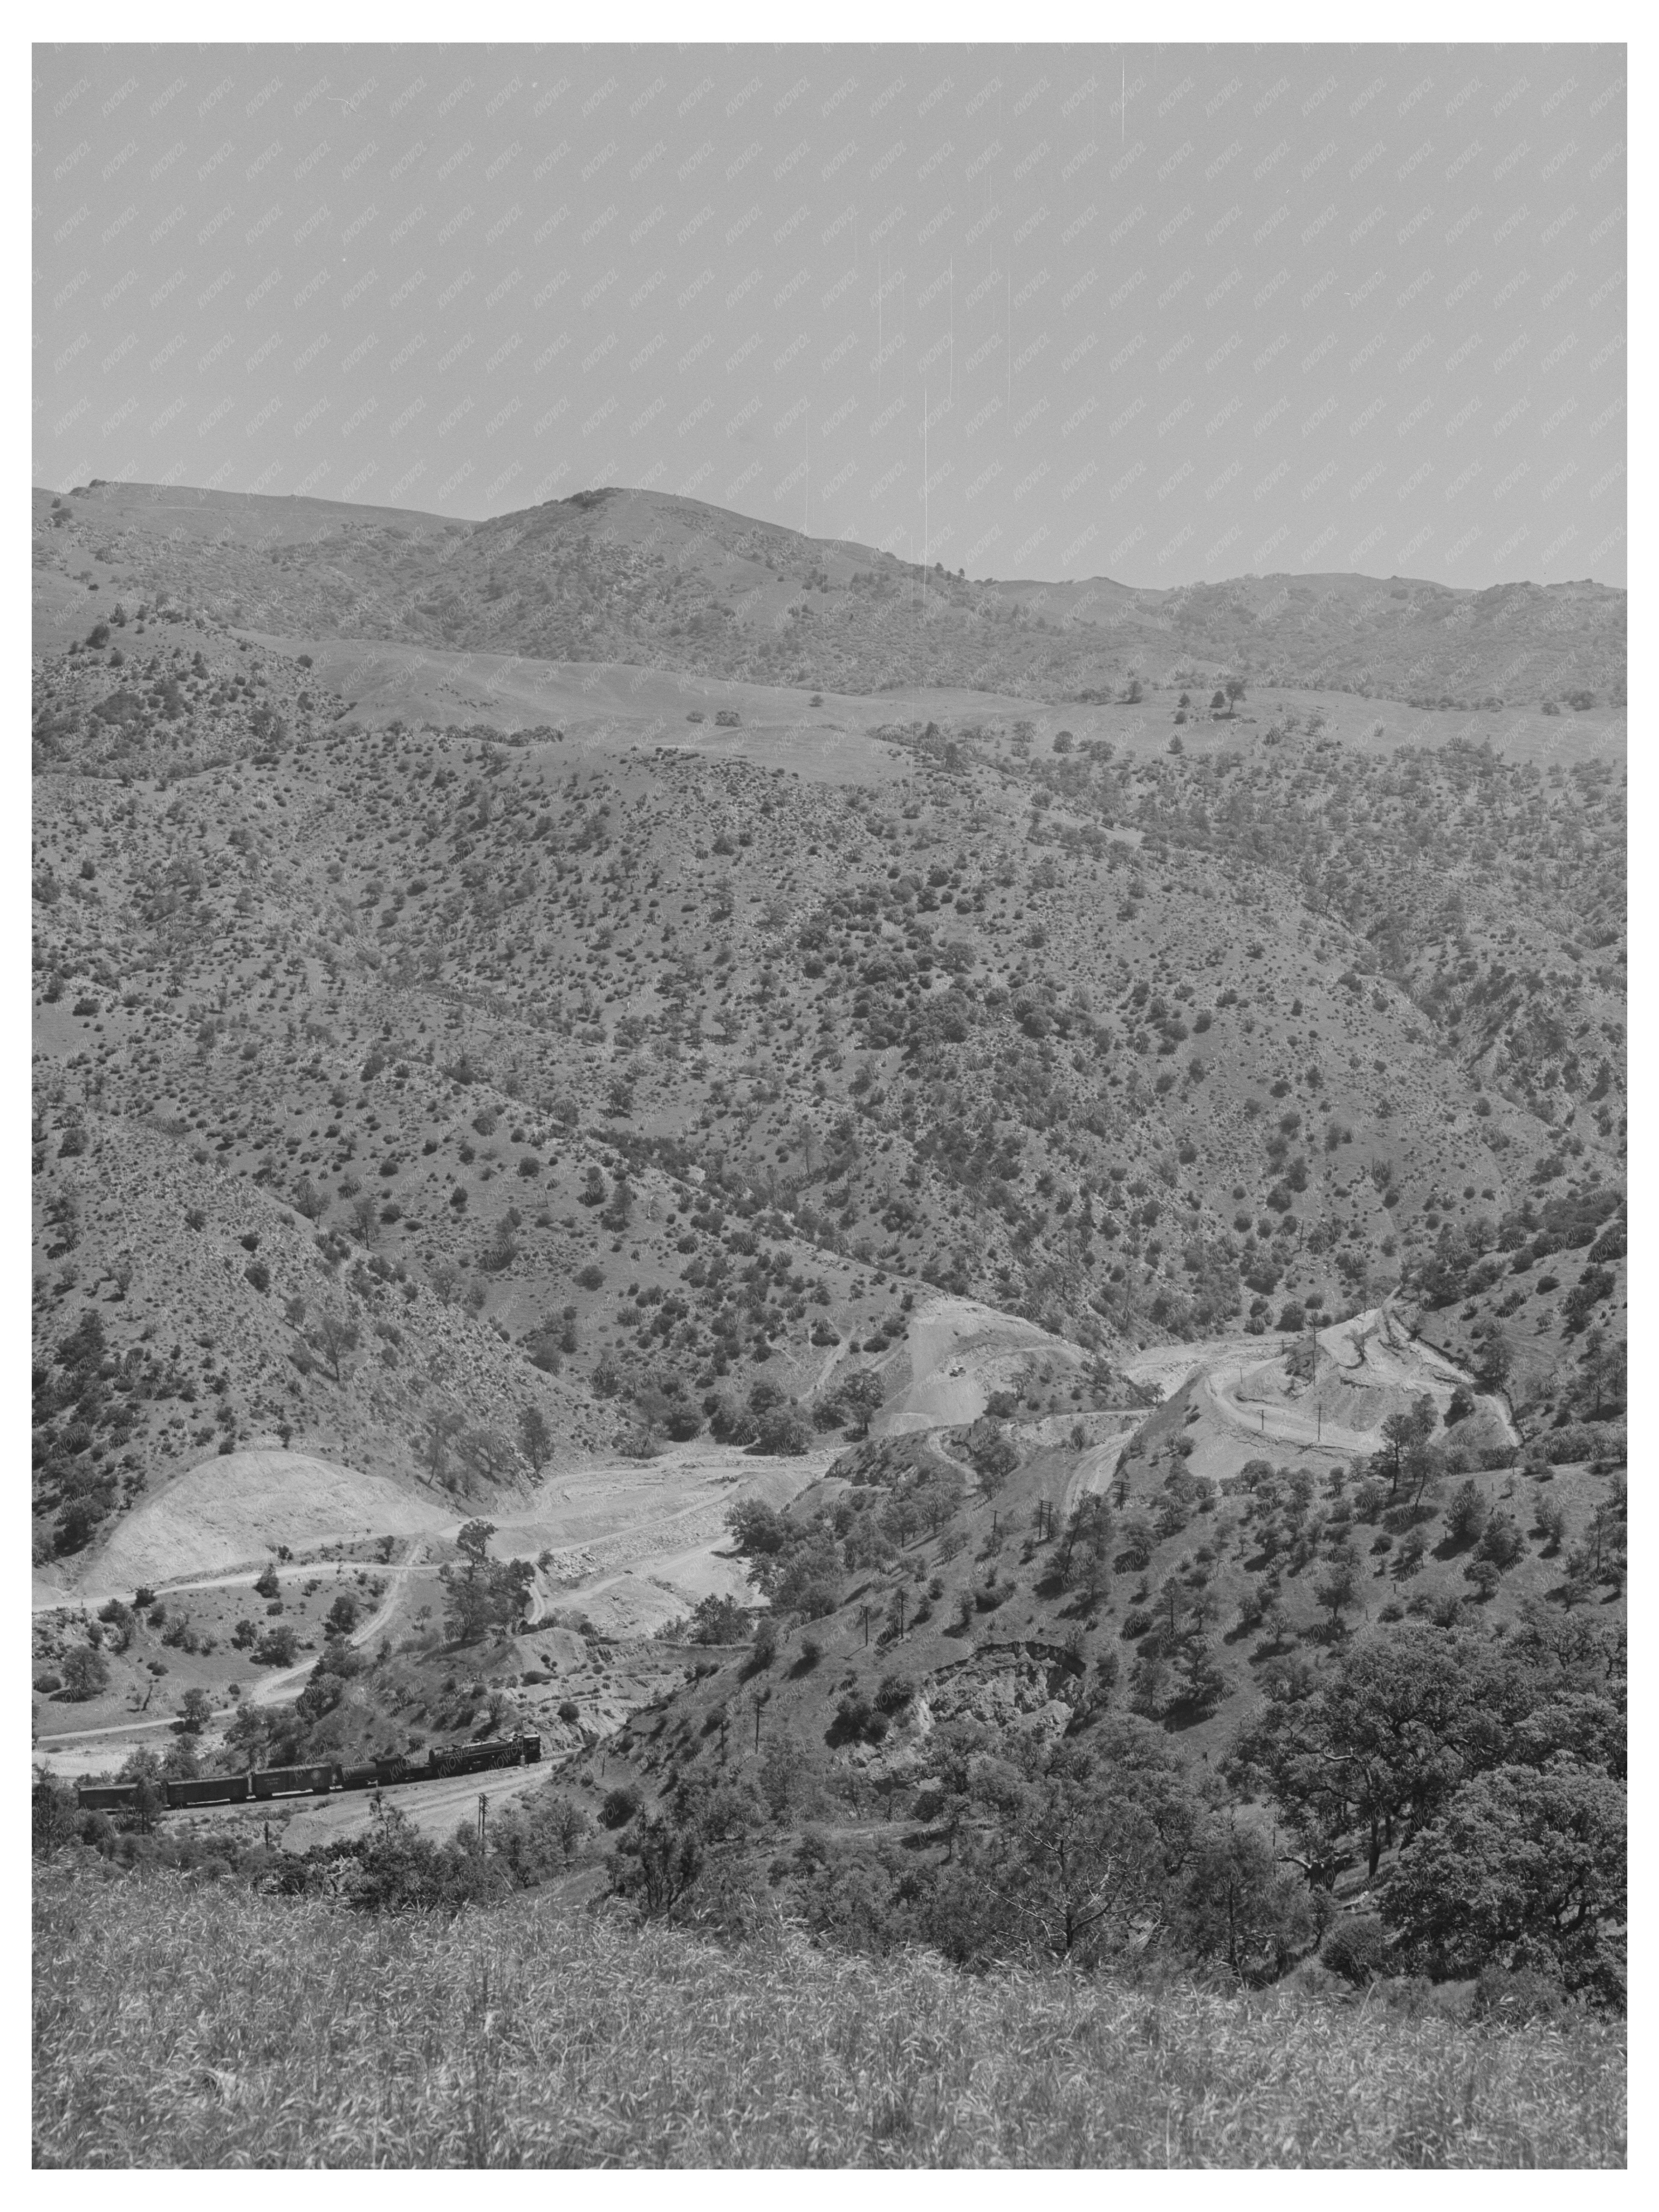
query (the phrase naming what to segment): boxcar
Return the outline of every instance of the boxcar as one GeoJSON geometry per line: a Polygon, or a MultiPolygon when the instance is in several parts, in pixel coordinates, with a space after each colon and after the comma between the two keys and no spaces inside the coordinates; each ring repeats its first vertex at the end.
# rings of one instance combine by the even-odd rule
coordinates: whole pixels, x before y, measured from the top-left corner
{"type": "Polygon", "coordinates": [[[249,1777],[245,1773],[235,1777],[182,1781],[168,1781],[164,1785],[167,1805],[171,1808],[246,1802],[250,1795],[249,1777]]]}
{"type": "Polygon", "coordinates": [[[76,1795],[78,1808],[84,1810],[112,1811],[137,1809],[137,1784],[110,1785],[78,1785],[76,1795]]]}
{"type": "Polygon", "coordinates": [[[334,1785],[336,1768],[328,1763],[254,1771],[251,1778],[254,1797],[263,1799],[300,1793],[327,1794],[334,1785]]]}

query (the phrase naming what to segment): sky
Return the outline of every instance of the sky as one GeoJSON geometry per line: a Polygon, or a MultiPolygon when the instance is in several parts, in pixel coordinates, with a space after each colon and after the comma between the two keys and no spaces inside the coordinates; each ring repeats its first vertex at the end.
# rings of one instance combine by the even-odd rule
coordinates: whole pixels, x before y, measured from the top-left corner
{"type": "Polygon", "coordinates": [[[982,577],[1114,578],[1146,588],[1250,574],[1358,570],[1466,584],[1626,579],[1626,52],[1621,46],[118,46],[33,49],[33,478],[58,491],[101,477],[336,499],[480,519],[605,484],[654,488],[982,577]]]}

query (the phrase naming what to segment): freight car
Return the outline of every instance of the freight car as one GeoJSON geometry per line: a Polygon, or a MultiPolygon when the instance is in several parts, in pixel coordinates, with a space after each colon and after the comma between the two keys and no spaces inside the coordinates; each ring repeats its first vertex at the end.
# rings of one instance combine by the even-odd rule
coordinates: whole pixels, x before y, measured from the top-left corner
{"type": "Polygon", "coordinates": [[[235,1777],[187,1781],[168,1781],[164,1786],[167,1807],[178,1808],[247,1802],[252,1793],[250,1775],[245,1773],[235,1777]]]}
{"type": "Polygon", "coordinates": [[[335,1788],[338,1769],[327,1762],[255,1771],[250,1778],[255,1798],[267,1799],[280,1796],[304,1794],[325,1795],[335,1788]]]}
{"type": "Polygon", "coordinates": [[[77,1788],[77,1804],[80,1809],[107,1812],[136,1809],[137,1799],[137,1784],[131,1784],[112,1785],[82,1785],[77,1788]]]}
{"type": "MultiPolygon", "coordinates": [[[[349,1766],[323,1761],[195,1781],[168,1781],[161,1785],[167,1807],[176,1809],[301,1795],[316,1796],[462,1776],[541,1761],[542,1739],[533,1731],[497,1741],[431,1747],[423,1761],[395,1755],[349,1766]]],[[[82,1810],[131,1811],[137,1809],[138,1784],[77,1786],[77,1804],[82,1810]]]]}

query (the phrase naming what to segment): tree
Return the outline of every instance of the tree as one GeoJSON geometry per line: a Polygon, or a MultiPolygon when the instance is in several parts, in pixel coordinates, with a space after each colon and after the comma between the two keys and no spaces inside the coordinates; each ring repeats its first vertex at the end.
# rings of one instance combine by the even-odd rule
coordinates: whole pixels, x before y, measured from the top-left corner
{"type": "Polygon", "coordinates": [[[545,1416],[538,1407],[530,1406],[521,1411],[520,1420],[520,1434],[521,1447],[532,1468],[538,1474],[551,1457],[554,1445],[551,1430],[545,1416]]]}
{"type": "Polygon", "coordinates": [[[45,1764],[35,1768],[32,1802],[32,1844],[34,1853],[49,1856],[75,1835],[78,1819],[76,1794],[70,1785],[58,1782],[45,1764]]]}
{"type": "Polygon", "coordinates": [[[269,1601],[277,1597],[281,1589],[275,1561],[268,1561],[252,1586],[257,1595],[269,1601]]]}
{"type": "Polygon", "coordinates": [[[356,1348],[361,1339],[356,1326],[331,1312],[325,1311],[319,1315],[310,1338],[311,1343],[325,1360],[337,1383],[343,1380],[343,1359],[356,1348]]]}
{"type": "Polygon", "coordinates": [[[1336,1633],[1341,1629],[1341,1615],[1357,1604],[1359,1592],[1359,1560],[1352,1546],[1344,1546],[1314,1585],[1314,1594],[1319,1604],[1329,1613],[1332,1633],[1336,1633]]]}
{"type": "Polygon", "coordinates": [[[1409,1961],[1439,1975],[1468,1976],[1492,1960],[1505,1966],[1534,1963],[1540,1955],[1570,1985],[1589,1979],[1607,1958],[1607,1930],[1626,1919],[1626,1794],[1613,1778],[1562,1751],[1539,1769],[1505,1764],[1462,1785],[1432,1823],[1404,1849],[1379,1887],[1382,1917],[1400,1933],[1409,1961]]]}
{"type": "Polygon", "coordinates": [[[450,1444],[465,1426],[464,1416],[452,1409],[438,1407],[428,1411],[422,1419],[422,1454],[434,1482],[441,1481],[447,1470],[450,1444]]]}
{"type": "Polygon", "coordinates": [[[1390,1571],[1396,1583],[1409,1578],[1419,1570],[1427,1549],[1427,1539],[1423,1528],[1415,1527],[1407,1531],[1395,1552],[1390,1571]]]}
{"type": "Polygon", "coordinates": [[[452,1642],[463,1644],[476,1641],[492,1630],[511,1626],[525,1613],[536,1569],[526,1560],[491,1561],[488,1557],[488,1545],[495,1530],[494,1524],[476,1518],[463,1525],[455,1539],[465,1565],[461,1573],[448,1565],[440,1570],[440,1579],[445,1589],[445,1629],[452,1642]]]}
{"type": "Polygon", "coordinates": [[[1382,1433],[1385,1441],[1382,1471],[1390,1477],[1392,1495],[1396,1495],[1406,1468],[1406,1458],[1415,1448],[1425,1446],[1438,1424],[1438,1415],[1432,1399],[1425,1394],[1418,1397],[1410,1409],[1389,1414],[1382,1423],[1382,1433]]]}
{"type": "Polygon", "coordinates": [[[1431,1443],[1417,1443],[1406,1455],[1403,1471],[1411,1492],[1411,1503],[1414,1510],[1420,1505],[1425,1494],[1436,1491],[1446,1471],[1446,1455],[1441,1448],[1431,1443]]]}
{"type": "Polygon", "coordinates": [[[1168,1652],[1161,1639],[1149,1639],[1139,1652],[1130,1672],[1127,1688],[1129,1702],[1133,1711],[1148,1720],[1160,1720],[1170,1711],[1176,1699],[1175,1674],[1168,1652]]]}
{"type": "Polygon", "coordinates": [[[180,1702],[180,1728],[186,1735],[199,1735],[213,1715],[212,1699],[206,1690],[193,1685],[185,1690],[180,1702]]]}
{"type": "Polygon", "coordinates": [[[487,1558],[489,1541],[496,1532],[495,1526],[479,1517],[465,1523],[457,1533],[456,1544],[464,1557],[476,1567],[483,1565],[487,1558]]]}
{"type": "Polygon", "coordinates": [[[752,1559],[763,1556],[775,1556],[787,1548],[793,1539],[793,1527],[785,1516],[762,1498],[738,1498],[726,1509],[726,1520],[738,1551],[752,1559]]]}
{"type": "Polygon", "coordinates": [[[1443,1518],[1451,1538],[1457,1543],[1473,1542],[1480,1534],[1487,1522],[1489,1510],[1486,1496],[1480,1486],[1472,1479],[1467,1479],[1460,1485],[1445,1512],[1443,1518]]]}
{"type": "Polygon", "coordinates": [[[352,1633],[358,1623],[360,1608],[355,1594],[348,1589],[336,1596],[325,1617],[325,1628],[330,1636],[346,1637],[352,1633]]]}
{"type": "Polygon", "coordinates": [[[1018,1449],[1001,1424],[983,1415],[971,1425],[967,1432],[967,1446],[981,1491],[987,1498],[994,1497],[1020,1462],[1018,1449]]]}
{"type": "Polygon", "coordinates": [[[1364,1831],[1371,1876],[1398,1820],[1417,1826],[1433,1816],[1471,1767],[1489,1765],[1503,1739],[1499,1666],[1485,1641],[1408,1623],[1385,1638],[1359,1642],[1347,1648],[1304,1688],[1291,1686],[1241,1736],[1237,1756],[1265,1774],[1282,1805],[1309,1833],[1329,1840],[1357,1823],[1364,1831]]]}
{"type": "Polygon", "coordinates": [[[697,1644],[731,1645],[747,1640],[749,1623],[747,1610],[732,1597],[711,1594],[700,1601],[691,1614],[687,1640],[697,1644]]]}
{"type": "Polygon", "coordinates": [[[842,1382],[838,1394],[849,1415],[857,1437],[868,1435],[871,1420],[884,1401],[885,1391],[880,1378],[873,1369],[857,1370],[842,1382]]]}
{"type": "Polygon", "coordinates": [[[164,1779],[173,1781],[191,1781],[200,1778],[201,1768],[197,1747],[190,1733],[181,1730],[170,1743],[162,1759],[162,1772],[164,1779]]]}
{"type": "Polygon", "coordinates": [[[1477,1557],[1466,1563],[1463,1577],[1474,1586],[1476,1596],[1483,1602],[1489,1601],[1496,1594],[1501,1584],[1502,1577],[1499,1570],[1491,1560],[1477,1557]]]}
{"type": "MultiPolygon", "coordinates": [[[[498,1485],[511,1480],[517,1465],[513,1446],[489,1427],[481,1425],[464,1429],[456,1440],[456,1454],[469,1474],[483,1481],[498,1485]]],[[[471,1484],[461,1486],[470,1492],[471,1484]]]]}
{"type": "Polygon", "coordinates": [[[1281,1970],[1305,1948],[1313,1933],[1313,1917],[1305,1881],[1277,1859],[1267,1838],[1230,1812],[1209,1816],[1200,1826],[1178,1895],[1178,1924],[1188,1947],[1199,1955],[1222,1959],[1237,1977],[1267,1967],[1281,1970]]]}
{"type": "Polygon", "coordinates": [[[1189,1856],[1200,1810],[1176,1756],[1156,1730],[1133,1717],[1106,1718],[1097,1729],[1097,1749],[1062,1742],[1049,1752],[1022,1747],[1008,1759],[983,1753],[968,1757],[967,1796],[982,1823],[961,1832],[953,1864],[943,1873],[930,1912],[932,1940],[960,1962],[1036,1954],[1088,1964],[1109,1951],[1143,1916],[1158,1916],[1189,1856]]]}
{"type": "Polygon", "coordinates": [[[1547,1554],[1558,1553],[1566,1533],[1567,1519],[1565,1509],[1559,1501],[1547,1496],[1540,1496],[1535,1509],[1535,1525],[1546,1540],[1547,1554]]]}
{"type": "Polygon", "coordinates": [[[783,1822],[799,1794],[805,1770],[806,1754],[799,1739],[787,1729],[778,1729],[769,1737],[759,1763],[758,1783],[761,1793],[775,1820],[783,1822]]]}
{"type": "Polygon", "coordinates": [[[1230,717],[1235,712],[1237,705],[1244,700],[1246,694],[1245,684],[1242,678],[1235,677],[1227,679],[1224,688],[1230,717]]]}
{"type": "Polygon", "coordinates": [[[810,1424],[799,1407],[793,1401],[770,1407],[758,1417],[757,1443],[760,1450],[774,1455],[800,1455],[809,1449],[811,1434],[810,1424]]]}
{"type": "Polygon", "coordinates": [[[1497,1391],[1502,1389],[1513,1367],[1513,1349],[1494,1321],[1488,1321],[1479,1330],[1474,1369],[1476,1378],[1485,1390],[1497,1391]]]}
{"type": "Polygon", "coordinates": [[[62,1663],[63,1695],[70,1701],[83,1702],[97,1698],[109,1686],[110,1669],[101,1653],[89,1645],[77,1645],[70,1650],[62,1663]]]}
{"type": "Polygon", "coordinates": [[[1127,1565],[1138,1571],[1144,1571],[1150,1564],[1158,1541],[1158,1531],[1145,1514],[1138,1513],[1127,1516],[1122,1524],[1120,1534],[1123,1557],[1127,1565]]]}
{"type": "Polygon", "coordinates": [[[1176,1667],[1177,1688],[1172,1703],[1190,1713],[1206,1713],[1213,1710],[1227,1694],[1229,1686],[1226,1674],[1218,1662],[1209,1639],[1202,1633],[1190,1632],[1177,1647],[1176,1667]]]}
{"type": "Polygon", "coordinates": [[[1493,1510],[1482,1529],[1476,1548],[1478,1559],[1489,1562],[1501,1572],[1514,1565],[1524,1554],[1524,1541],[1520,1527],[1513,1516],[1501,1510],[1493,1510]]]}
{"type": "Polygon", "coordinates": [[[1590,1420],[1600,1419],[1605,1408],[1615,1412],[1624,1409],[1627,1391],[1627,1350],[1624,1340],[1608,1341],[1601,1328],[1592,1328],[1588,1333],[1580,1362],[1581,1379],[1577,1391],[1582,1408],[1590,1420]]]}

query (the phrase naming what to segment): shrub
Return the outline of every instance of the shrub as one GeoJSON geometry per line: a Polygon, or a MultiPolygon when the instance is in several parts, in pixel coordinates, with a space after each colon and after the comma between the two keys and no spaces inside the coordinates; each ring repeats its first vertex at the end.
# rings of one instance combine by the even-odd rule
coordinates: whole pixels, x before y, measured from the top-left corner
{"type": "Polygon", "coordinates": [[[838,1700],[833,1721],[825,1735],[825,1741],[832,1748],[848,1742],[865,1741],[873,1745],[880,1743],[888,1734],[889,1723],[885,1715],[877,1711],[864,1693],[855,1691],[846,1693],[838,1700]]]}
{"type": "Polygon", "coordinates": [[[1477,1979],[1474,2007],[1475,2017],[1512,2024],[1556,2020],[1565,2008],[1566,2000],[1561,1984],[1547,1972],[1528,1966],[1510,1970],[1493,1963],[1483,1968],[1477,1979]]]}
{"type": "Polygon", "coordinates": [[[914,1695],[914,1685],[896,1674],[890,1673],[883,1678],[875,1693],[874,1705],[878,1712],[890,1716],[902,1711],[911,1701],[914,1695]]]}
{"type": "Polygon", "coordinates": [[[601,1825],[608,1829],[617,1829],[626,1825],[640,1810],[643,1802],[639,1791],[631,1785],[616,1787],[608,1791],[602,1801],[599,1816],[601,1825]]]}
{"type": "Polygon", "coordinates": [[[1386,1957],[1386,1933],[1383,1921],[1375,1914],[1350,1915],[1340,1921],[1328,1932],[1320,1953],[1321,1962],[1329,1970],[1356,1984],[1364,1984],[1382,1972],[1386,1957]]]}

